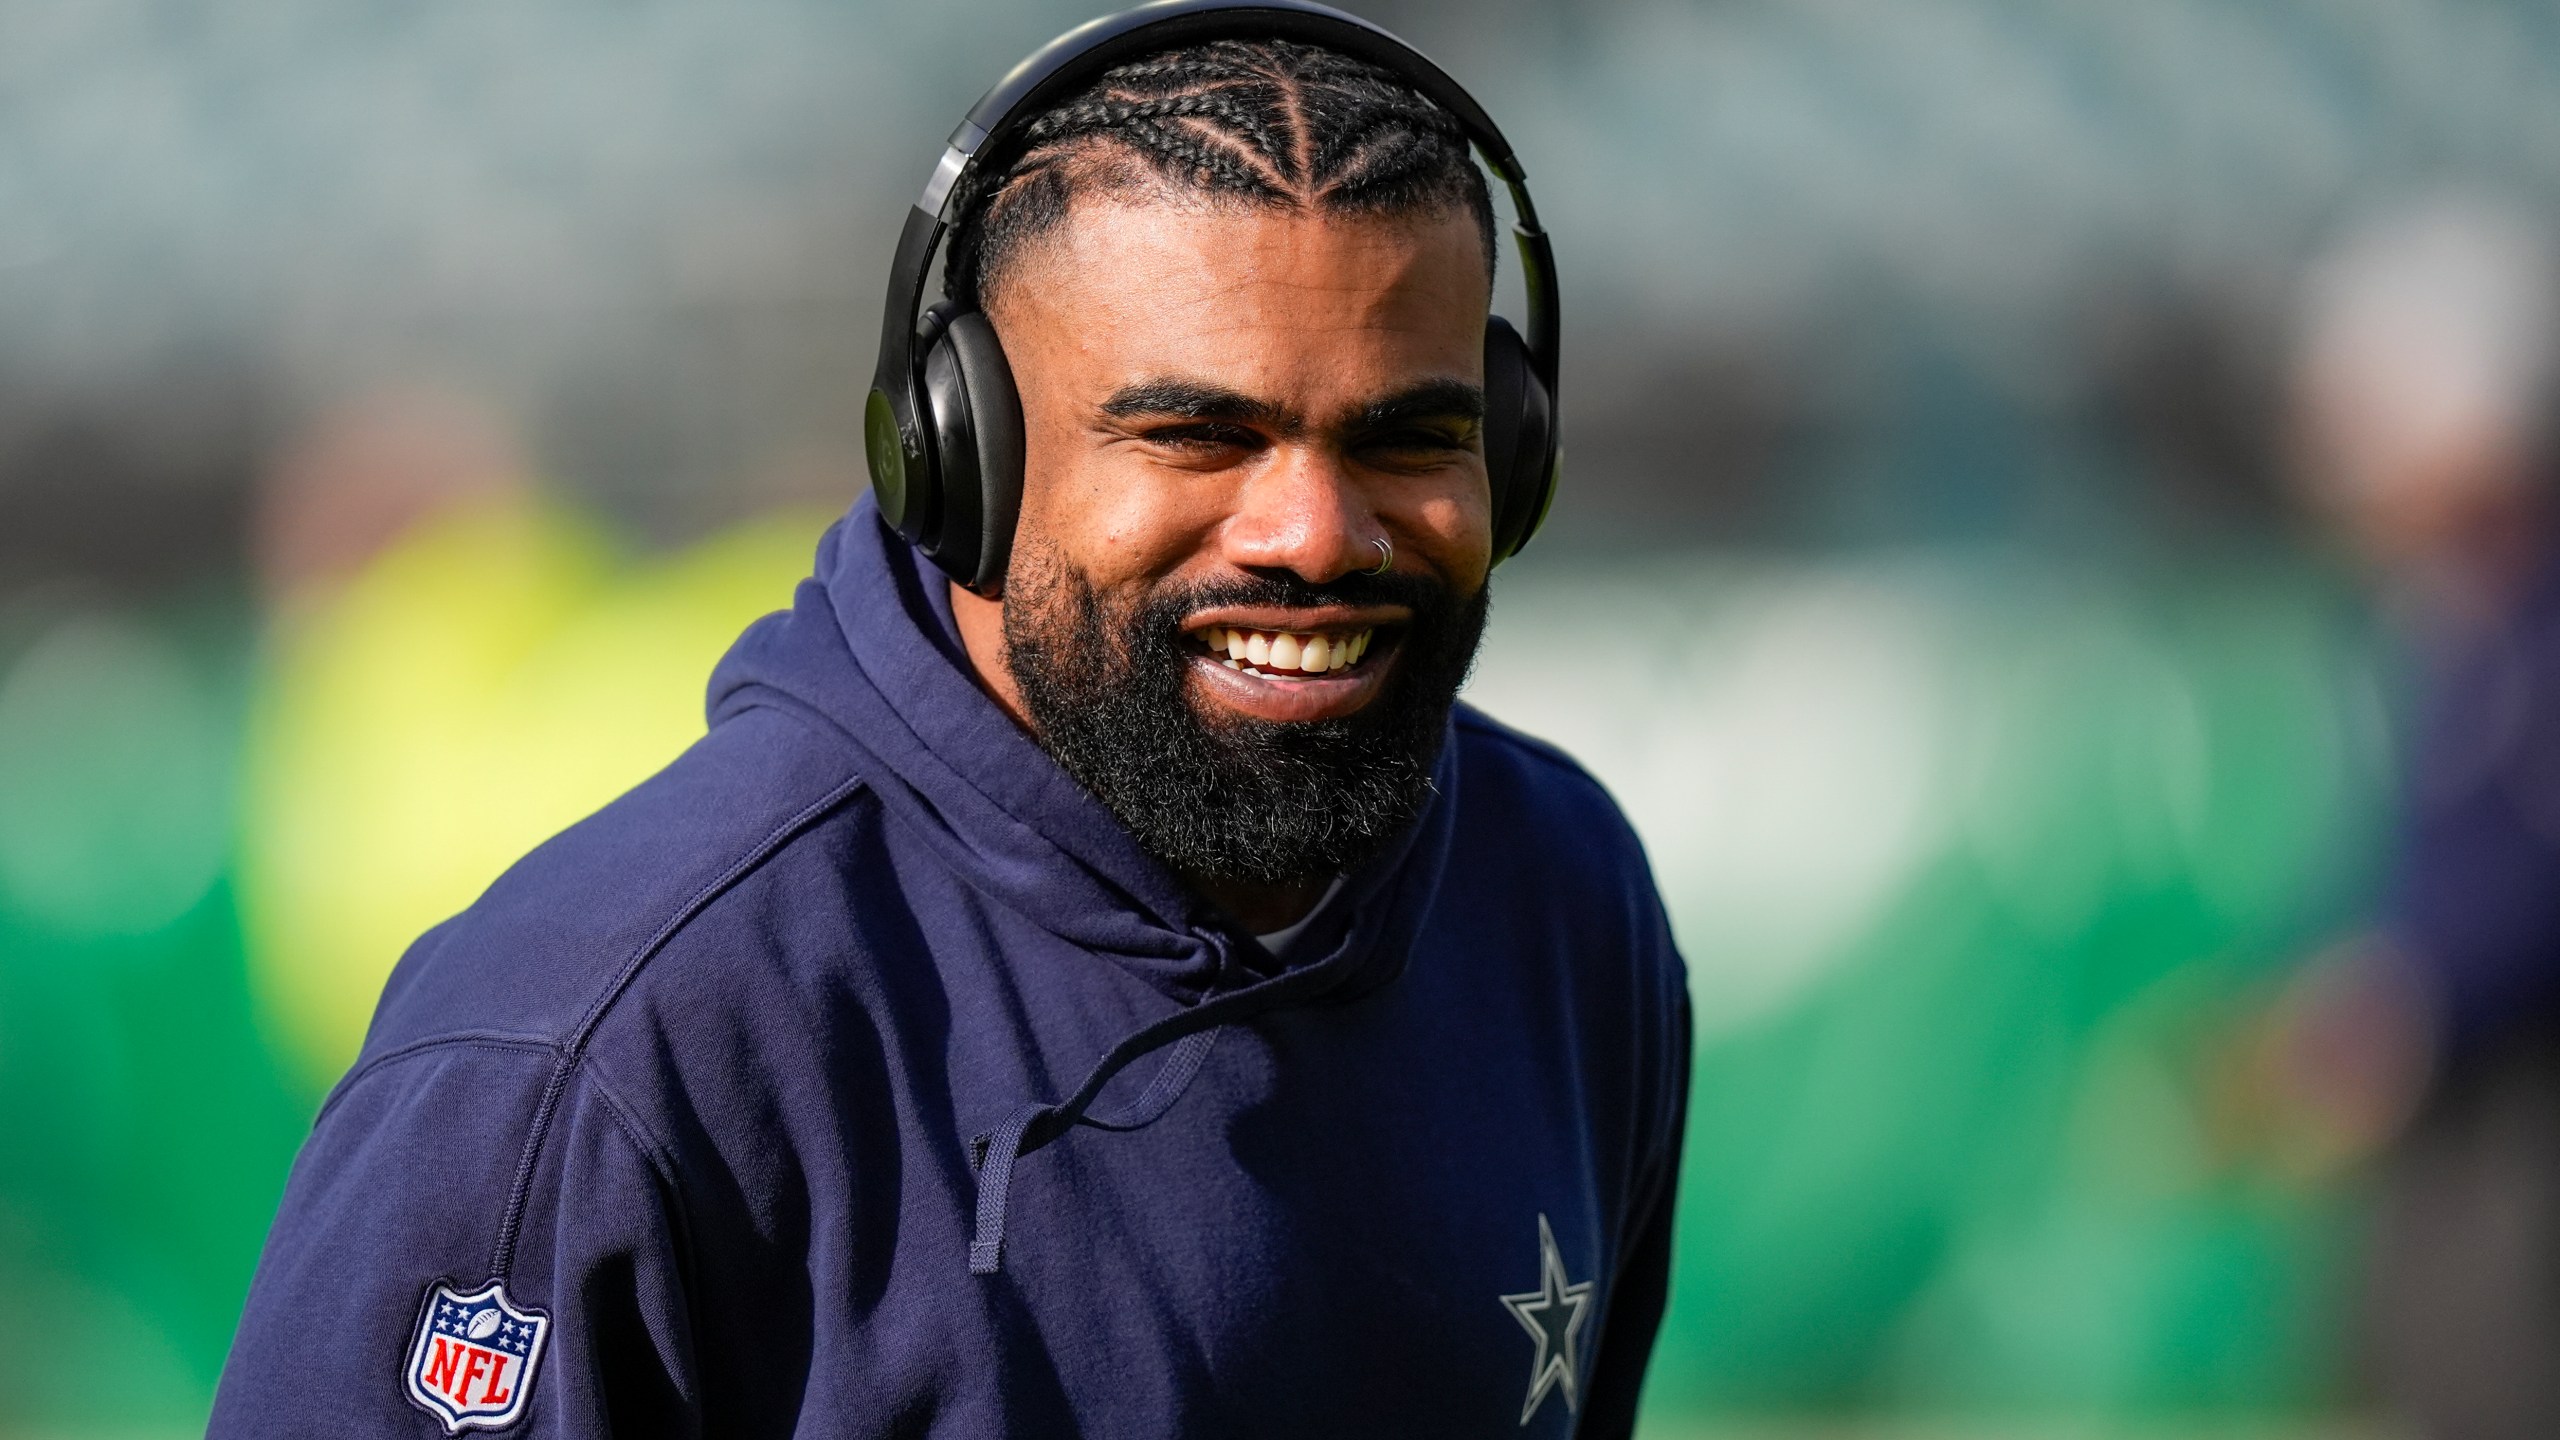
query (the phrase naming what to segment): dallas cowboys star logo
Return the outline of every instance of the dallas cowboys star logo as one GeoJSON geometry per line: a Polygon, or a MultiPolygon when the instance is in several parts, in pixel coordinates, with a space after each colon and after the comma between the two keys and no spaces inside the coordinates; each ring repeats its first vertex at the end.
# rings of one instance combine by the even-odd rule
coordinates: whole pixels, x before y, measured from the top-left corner
{"type": "Polygon", "coordinates": [[[1531,1381],[1519,1422],[1525,1427],[1551,1389],[1560,1389],[1569,1411],[1578,1411],[1578,1344],[1595,1282],[1568,1283],[1563,1260],[1547,1216],[1539,1214],[1541,1286],[1538,1290],[1499,1296],[1502,1303],[1536,1342],[1531,1381]]]}

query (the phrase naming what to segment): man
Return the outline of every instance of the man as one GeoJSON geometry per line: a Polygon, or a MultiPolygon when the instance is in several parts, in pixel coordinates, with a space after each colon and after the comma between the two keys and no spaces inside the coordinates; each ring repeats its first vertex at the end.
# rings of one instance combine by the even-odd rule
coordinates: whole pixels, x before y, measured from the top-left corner
{"type": "Polygon", "coordinates": [[[2295,419],[2307,494],[2366,564],[2407,659],[2411,685],[2392,855],[2372,930],[2308,970],[2289,998],[2312,1113],[2349,1148],[2390,1142],[2368,1258],[2364,1319],[2378,1393],[2421,1437],[2541,1437],[2560,1431],[2560,1159],[2550,1121],[2560,1101],[2560,554],[2551,481],[2560,456],[2551,423],[2560,394],[2560,264],[2541,216],[2493,195],[2444,194],[2391,209],[2355,229],[2309,276],[2296,354],[2295,419]]]}
{"type": "Polygon", "coordinates": [[[1688,1045],[1683,976],[1635,839],[1603,793],[1564,757],[1453,704],[1485,618],[1496,505],[1484,448],[1491,211],[1459,127],[1397,74],[1321,47],[1228,37],[1141,56],[1046,109],[965,197],[947,275],[955,314],[983,310],[1019,396],[1023,465],[1010,562],[985,593],[950,582],[861,503],[828,537],[793,609],[751,628],[713,678],[710,734],[662,774],[541,849],[403,958],[366,1042],[297,1164],[215,1406],[216,1436],[435,1434],[474,1427],[551,1435],[1626,1435],[1663,1301],[1688,1045]]]}

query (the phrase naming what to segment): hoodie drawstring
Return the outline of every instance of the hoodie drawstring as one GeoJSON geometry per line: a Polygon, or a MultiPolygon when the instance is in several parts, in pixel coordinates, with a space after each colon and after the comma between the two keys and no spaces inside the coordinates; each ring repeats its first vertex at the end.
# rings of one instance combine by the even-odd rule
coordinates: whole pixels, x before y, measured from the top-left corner
{"type": "Polygon", "coordinates": [[[998,1271],[1012,1175],[1016,1161],[1043,1142],[1079,1123],[1106,1130],[1133,1130],[1155,1121],[1179,1099],[1215,1044],[1219,1029],[1208,1029],[1185,1035],[1175,1043],[1162,1068],[1130,1106],[1110,1115],[1089,1115],[1083,1108],[1122,1065],[1104,1062],[1070,1100],[1055,1105],[1031,1104],[1018,1109],[978,1145],[982,1154],[977,1200],[975,1231],[969,1252],[971,1273],[985,1276],[998,1271]],[[1030,1138],[1034,1126],[1042,1126],[1046,1133],[1040,1140],[1030,1138]]]}
{"type": "Polygon", "coordinates": [[[1171,1108],[1201,1069],[1223,1025],[1324,991],[1345,977],[1346,967],[1329,963],[1291,972],[1204,1001],[1126,1036],[1106,1054],[1067,1100],[1018,1108],[994,1131],[971,1142],[980,1170],[969,1267],[972,1274],[990,1275],[999,1269],[1012,1176],[1016,1162],[1079,1125],[1114,1131],[1134,1130],[1151,1123],[1171,1108]],[[1170,1044],[1174,1049],[1144,1091],[1125,1109],[1105,1116],[1086,1113],[1106,1084],[1130,1064],[1170,1044]]]}

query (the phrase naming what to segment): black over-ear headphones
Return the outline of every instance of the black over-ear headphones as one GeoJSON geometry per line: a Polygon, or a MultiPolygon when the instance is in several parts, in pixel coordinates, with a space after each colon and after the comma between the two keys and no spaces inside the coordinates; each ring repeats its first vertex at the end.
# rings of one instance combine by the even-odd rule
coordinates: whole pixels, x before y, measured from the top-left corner
{"type": "Polygon", "coordinates": [[[1161,0],[1081,25],[1026,59],[985,94],[958,128],[904,227],[893,261],[876,376],[865,411],[866,450],[874,495],[883,518],[956,580],[983,594],[1000,591],[1018,515],[1024,468],[1023,421],[1011,371],[983,314],[922,303],[934,254],[953,217],[946,210],[983,163],[1009,163],[1008,146],[1023,125],[1117,66],[1159,51],[1219,39],[1279,39],[1329,48],[1388,70],[1453,116],[1512,196],[1529,309],[1526,340],[1499,316],[1489,317],[1485,346],[1485,449],[1493,502],[1493,558],[1498,561],[1521,549],[1543,518],[1556,484],[1559,452],[1556,413],[1560,318],[1552,248],[1536,218],[1521,166],[1485,110],[1439,67],[1390,33],[1357,17],[1305,0],[1161,0]]]}

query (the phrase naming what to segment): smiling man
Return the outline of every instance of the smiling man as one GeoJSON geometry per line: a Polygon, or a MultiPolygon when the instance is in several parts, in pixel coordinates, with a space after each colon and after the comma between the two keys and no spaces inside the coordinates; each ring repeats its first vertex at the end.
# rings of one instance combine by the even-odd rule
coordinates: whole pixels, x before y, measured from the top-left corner
{"type": "Polygon", "coordinates": [[[828,535],[794,608],[750,629],[713,679],[710,734],[666,771],[537,852],[403,958],[357,1065],[329,1098],[279,1214],[215,1408],[217,1436],[434,1434],[479,1429],[555,1435],[1626,1435],[1664,1300],[1687,1057],[1686,989],[1638,845],[1607,797],[1566,758],[1455,704],[1485,621],[1492,566],[1534,526],[1550,476],[1541,355],[1489,317],[1493,211],[1467,144],[1500,140],[1429,62],[1335,11],[1193,1],[1106,20],[1036,56],[971,117],[902,247],[872,431],[876,491],[828,535]],[[912,309],[947,215],[946,301],[912,309]]]}

